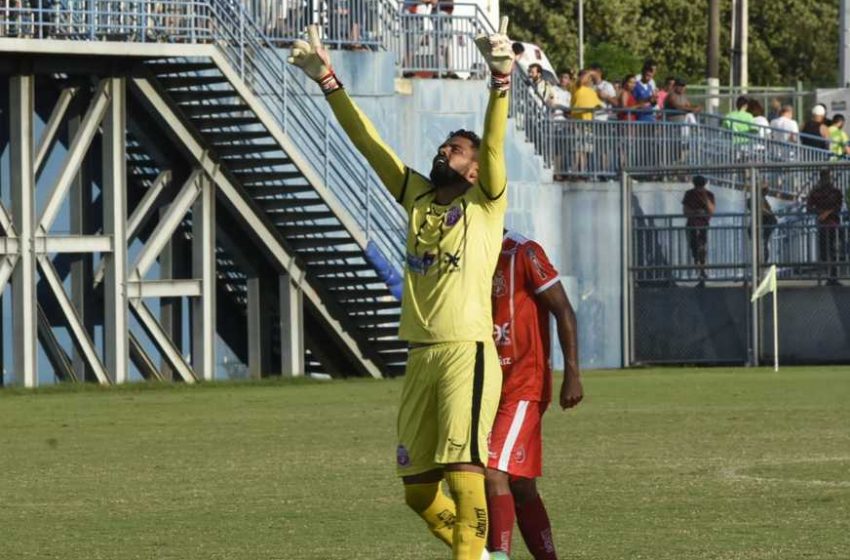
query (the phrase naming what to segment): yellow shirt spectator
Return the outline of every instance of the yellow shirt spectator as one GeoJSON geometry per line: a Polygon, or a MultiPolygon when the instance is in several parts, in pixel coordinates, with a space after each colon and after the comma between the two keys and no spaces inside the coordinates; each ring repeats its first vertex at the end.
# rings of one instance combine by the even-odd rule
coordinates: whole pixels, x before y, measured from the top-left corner
{"type": "Polygon", "coordinates": [[[587,86],[582,85],[576,89],[572,97],[572,108],[573,106],[572,116],[574,119],[585,120],[593,120],[593,110],[601,107],[602,103],[595,90],[587,86]]]}

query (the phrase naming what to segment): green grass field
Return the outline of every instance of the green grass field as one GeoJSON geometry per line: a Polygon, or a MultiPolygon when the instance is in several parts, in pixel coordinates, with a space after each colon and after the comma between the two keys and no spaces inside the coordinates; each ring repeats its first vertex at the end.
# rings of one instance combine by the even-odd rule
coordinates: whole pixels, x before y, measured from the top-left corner
{"type": "MultiPolygon", "coordinates": [[[[402,380],[207,385],[200,387],[142,387],[0,391],[0,558],[5,559],[352,559],[445,559],[450,555],[403,504],[400,485],[394,477],[395,411],[402,380]]],[[[545,423],[545,474],[540,486],[550,511],[561,559],[783,559],[850,559],[850,368],[789,368],[777,374],[765,369],[675,369],[585,373],[586,401],[574,412],[549,411],[545,423]]],[[[516,533],[514,559],[530,558],[516,533]]]]}

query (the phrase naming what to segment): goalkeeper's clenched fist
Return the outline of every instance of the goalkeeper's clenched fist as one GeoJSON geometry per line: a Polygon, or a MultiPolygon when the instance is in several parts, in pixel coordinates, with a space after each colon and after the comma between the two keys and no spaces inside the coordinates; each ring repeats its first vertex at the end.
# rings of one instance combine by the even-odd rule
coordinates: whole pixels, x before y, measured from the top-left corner
{"type": "Polygon", "coordinates": [[[490,35],[481,34],[475,38],[475,43],[491,71],[493,88],[503,91],[509,89],[511,73],[514,61],[513,53],[511,47],[511,42],[507,35],[508,17],[504,15],[500,21],[500,25],[497,33],[490,35]]]}
{"type": "Polygon", "coordinates": [[[329,55],[322,44],[317,25],[309,25],[307,29],[308,41],[298,39],[294,41],[288,62],[299,67],[311,78],[318,83],[323,92],[328,94],[342,86],[337,79],[330,61],[329,55]]]}

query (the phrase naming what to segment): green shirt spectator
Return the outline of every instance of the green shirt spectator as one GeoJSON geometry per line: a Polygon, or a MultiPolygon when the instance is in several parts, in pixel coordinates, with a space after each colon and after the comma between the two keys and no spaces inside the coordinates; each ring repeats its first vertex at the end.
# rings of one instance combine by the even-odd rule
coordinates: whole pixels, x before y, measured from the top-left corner
{"type": "Polygon", "coordinates": [[[736,101],[736,110],[727,114],[722,121],[721,126],[731,130],[735,133],[733,141],[736,145],[748,142],[748,135],[753,132],[754,128],[753,123],[754,118],[752,114],[747,111],[749,103],[749,100],[745,97],[741,96],[736,101]]]}
{"type": "Polygon", "coordinates": [[[830,151],[834,154],[833,159],[838,159],[848,154],[849,149],[848,142],[850,138],[847,133],[843,130],[845,122],[845,117],[841,114],[836,114],[833,118],[833,124],[828,129],[830,144],[830,151]]]}

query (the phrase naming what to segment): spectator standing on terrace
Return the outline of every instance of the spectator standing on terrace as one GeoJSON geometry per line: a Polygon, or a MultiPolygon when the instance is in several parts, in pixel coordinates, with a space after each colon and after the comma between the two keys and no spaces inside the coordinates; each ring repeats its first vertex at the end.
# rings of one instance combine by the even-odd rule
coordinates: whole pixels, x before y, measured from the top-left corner
{"type": "Polygon", "coordinates": [[[649,61],[644,66],[639,80],[636,81],[632,93],[639,109],[636,113],[638,122],[655,122],[656,118],[653,109],[657,103],[657,93],[654,80],[655,68],[649,61]]]}
{"type": "Polygon", "coordinates": [[[739,138],[746,140],[742,135],[749,134],[752,130],[752,125],[754,118],[752,114],[748,111],[750,100],[743,96],[739,96],[736,101],[736,110],[726,114],[721,124],[722,127],[732,130],[736,135],[736,144],[739,138]]]}
{"type": "Polygon", "coordinates": [[[817,104],[812,108],[811,117],[804,125],[801,131],[801,144],[813,148],[829,150],[829,134],[828,127],[825,122],[826,112],[825,106],[821,104],[817,104]]]}
{"type": "MultiPolygon", "coordinates": [[[[657,92],[658,88],[657,88],[654,76],[657,72],[657,62],[652,59],[645,59],[644,63],[642,67],[644,70],[650,68],[652,72],[653,77],[649,79],[648,84],[650,88],[653,92],[657,92]]],[[[636,81],[641,81],[643,71],[639,74],[635,75],[636,81]]]]}
{"type": "MultiPolygon", "coordinates": [[[[585,69],[579,72],[577,87],[572,96],[572,118],[582,121],[592,121],[595,110],[602,107],[602,103],[593,87],[591,72],[585,69]]],[[[575,129],[577,136],[574,143],[576,154],[576,171],[583,172],[588,170],[588,155],[594,150],[592,141],[593,131],[589,123],[575,129]]]]}
{"type": "Polygon", "coordinates": [[[607,110],[616,105],[617,101],[617,94],[615,88],[611,82],[605,80],[604,72],[601,65],[594,63],[589,67],[593,83],[593,87],[596,92],[606,111],[597,112],[595,116],[596,120],[605,121],[609,120],[609,113],[607,110]]]}
{"type": "Polygon", "coordinates": [[[772,130],[773,140],[789,143],[797,143],[799,140],[799,126],[797,122],[793,117],[793,107],[790,105],[783,105],[778,116],[770,121],[770,126],[772,130]]]}
{"type": "Polygon", "coordinates": [[[822,263],[828,263],[827,271],[829,278],[826,285],[837,285],[836,268],[834,264],[837,260],[837,252],[839,243],[840,213],[843,201],[843,197],[840,190],[834,186],[828,170],[822,170],[817,186],[809,193],[806,205],[807,211],[816,215],[818,252],[818,261],[822,263]]]}
{"type": "Polygon", "coordinates": [[[779,117],[783,113],[784,107],[781,102],[779,98],[774,98],[770,100],[769,108],[767,118],[771,122],[779,117]]]}
{"type": "MultiPolygon", "coordinates": [[[[692,104],[686,93],[687,84],[683,78],[676,78],[673,82],[673,87],[666,97],[662,108],[666,111],[665,118],[669,122],[680,125],[697,122],[693,115],[701,110],[700,106],[692,104]]],[[[683,155],[684,151],[689,144],[690,136],[690,127],[681,126],[681,138],[671,145],[672,162],[676,164],[681,163],[684,159],[683,155]]]]}
{"type": "Polygon", "coordinates": [[[830,151],[834,154],[832,159],[841,159],[850,154],[850,145],[848,145],[850,138],[844,130],[845,118],[842,114],[834,114],[832,121],[832,125],[828,128],[830,141],[830,151]]]}
{"type": "Polygon", "coordinates": [[[682,199],[683,212],[687,218],[686,228],[690,250],[699,275],[699,286],[704,286],[704,282],[707,277],[705,269],[707,257],[708,229],[711,218],[715,212],[716,207],[714,194],[707,189],[707,179],[702,176],[694,176],[693,181],[693,188],[687,191],[682,199]]]}
{"type": "MultiPolygon", "coordinates": [[[[665,110],[665,101],[668,95],[672,92],[675,82],[675,78],[671,77],[667,77],[664,83],[664,87],[660,89],[657,93],[657,109],[661,110],[661,111],[665,110]]],[[[666,118],[666,114],[664,117],[666,118]]]]}
{"type": "Polygon", "coordinates": [[[617,105],[619,109],[618,115],[618,119],[624,121],[636,121],[637,115],[632,109],[637,106],[637,102],[634,97],[633,92],[637,80],[634,76],[630,75],[623,80],[617,101],[617,105]]]}
{"type": "Polygon", "coordinates": [[[551,105],[554,101],[554,91],[553,86],[546,81],[543,76],[543,69],[541,64],[534,63],[528,66],[528,76],[531,81],[532,87],[542,101],[548,105],[551,105]]]}
{"type": "Polygon", "coordinates": [[[764,106],[757,100],[750,100],[748,107],[748,111],[753,117],[753,125],[755,130],[755,134],[761,138],[765,138],[768,131],[765,129],[769,127],[769,122],[764,113],[764,106]]]}
{"type": "Polygon", "coordinates": [[[667,116],[667,120],[674,122],[683,123],[688,121],[688,114],[699,113],[702,107],[692,104],[686,93],[687,84],[685,80],[681,78],[675,78],[672,89],[666,97],[662,108],[670,113],[667,116]]]}
{"type": "Polygon", "coordinates": [[[572,85],[572,75],[570,71],[559,74],[559,86],[553,87],[554,95],[554,100],[551,106],[552,113],[554,120],[566,120],[571,106],[572,95],[571,91],[572,85]]]}

